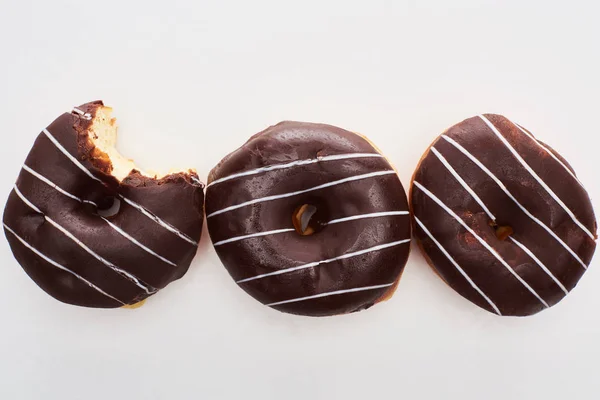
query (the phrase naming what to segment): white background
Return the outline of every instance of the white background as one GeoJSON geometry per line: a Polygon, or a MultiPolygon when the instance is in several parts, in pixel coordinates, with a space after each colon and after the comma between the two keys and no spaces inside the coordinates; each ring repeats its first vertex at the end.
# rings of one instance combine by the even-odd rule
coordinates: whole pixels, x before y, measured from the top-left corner
{"type": "MultiPolygon", "coordinates": [[[[120,150],[146,168],[195,167],[203,179],[219,160],[259,130],[284,119],[330,123],[368,135],[395,164],[406,187],[423,150],[444,128],[482,111],[502,113],[524,125],[563,154],[575,168],[599,208],[598,115],[600,84],[598,1],[446,1],[153,1],[0,1],[0,108],[2,115],[0,198],[2,205],[38,132],[71,106],[100,98],[114,107],[121,126],[120,150]]],[[[600,307],[598,259],[566,301],[532,318],[501,318],[478,309],[448,288],[426,265],[418,250],[412,253],[394,299],[359,314],[320,319],[283,315],[254,301],[235,285],[219,262],[205,231],[197,256],[188,274],[134,311],[84,309],[61,304],[39,290],[16,263],[5,240],[0,240],[0,399],[490,399],[597,399],[600,392],[600,307]]]]}

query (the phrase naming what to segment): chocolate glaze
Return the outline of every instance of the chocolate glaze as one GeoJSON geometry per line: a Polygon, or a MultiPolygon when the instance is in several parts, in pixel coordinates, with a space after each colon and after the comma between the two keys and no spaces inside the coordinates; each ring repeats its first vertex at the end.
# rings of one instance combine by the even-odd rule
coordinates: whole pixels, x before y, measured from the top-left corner
{"type": "MultiPolygon", "coordinates": [[[[323,226],[323,223],[340,218],[371,213],[409,210],[404,189],[389,163],[362,137],[342,129],[327,125],[297,122],[283,122],[255,135],[243,146],[226,157],[209,174],[206,198],[207,222],[210,235],[220,259],[235,281],[329,259],[376,246],[410,238],[410,224],[408,214],[359,219],[323,226]],[[368,153],[376,157],[331,160],[272,170],[215,183],[219,179],[254,169],[329,156],[356,153],[368,153]],[[256,199],[298,191],[376,171],[388,171],[388,174],[342,183],[317,190],[254,204],[219,213],[224,208],[256,199]],[[312,219],[322,226],[313,235],[303,236],[294,230],[292,215],[304,203],[318,208],[312,219]],[[244,235],[266,232],[285,228],[290,231],[219,244],[219,242],[244,235]]],[[[391,284],[398,280],[408,257],[410,242],[319,265],[239,283],[246,292],[264,304],[269,304],[350,289],[391,284]]],[[[313,316],[323,316],[353,312],[368,308],[381,299],[393,286],[332,295],[272,306],[283,312],[313,316]]]]}
{"type": "Polygon", "coordinates": [[[73,199],[24,169],[20,172],[16,186],[25,198],[42,212],[39,213],[25,203],[14,189],[11,193],[4,212],[5,233],[16,258],[29,276],[50,295],[63,302],[82,306],[109,308],[137,303],[185,274],[195,254],[201,233],[203,218],[203,186],[192,179],[197,177],[194,172],[171,174],[159,180],[145,177],[134,171],[120,183],[110,173],[112,166],[108,159],[99,159],[100,154],[87,137],[87,131],[96,112],[103,103],[98,101],[77,107],[90,116],[82,116],[74,112],[63,114],[47,127],[47,131],[100,182],[90,177],[62,152],[44,132],[39,135],[25,162],[27,166],[65,191],[81,200],[73,199]],[[120,208],[115,215],[107,218],[110,222],[156,255],[150,253],[121,234],[98,215],[96,207],[88,201],[101,205],[111,203],[115,198],[120,199],[120,208]],[[126,273],[116,271],[94,256],[56,226],[61,227],[97,255],[126,273]],[[25,245],[16,235],[37,251],[72,272],[60,269],[25,245]],[[175,264],[170,264],[160,259],[157,255],[175,264]],[[43,217],[49,217],[56,225],[43,217]]]}
{"type": "MultiPolygon", "coordinates": [[[[483,208],[430,149],[426,152],[415,172],[414,180],[436,196],[497,252],[512,269],[530,286],[532,291],[510,273],[504,265],[453,217],[414,183],[411,187],[411,210],[472,281],[496,305],[497,311],[466,279],[420,226],[415,223],[415,234],[423,252],[439,275],[462,296],[486,310],[504,315],[524,316],[534,314],[547,307],[532,293],[534,292],[551,307],[565,297],[565,292],[551,276],[552,275],[569,291],[573,289],[585,271],[584,266],[546,230],[531,218],[474,162],[449,141],[440,136],[432,145],[448,162],[496,218],[495,225],[511,227],[514,233],[506,240],[499,239],[490,217],[483,208]],[[513,239],[524,245],[551,273],[546,273],[529,254],[515,243],[513,239]]],[[[576,223],[550,194],[518,160],[481,117],[473,117],[454,126],[443,134],[458,143],[495,175],[520,204],[561,239],[585,265],[589,265],[596,246],[595,241],[576,223]]],[[[595,238],[597,229],[593,209],[587,192],[567,170],[573,171],[560,155],[541,142],[536,142],[509,120],[499,115],[484,115],[533,170],[595,238]],[[552,152],[565,166],[561,164],[547,152],[552,152]]]]}

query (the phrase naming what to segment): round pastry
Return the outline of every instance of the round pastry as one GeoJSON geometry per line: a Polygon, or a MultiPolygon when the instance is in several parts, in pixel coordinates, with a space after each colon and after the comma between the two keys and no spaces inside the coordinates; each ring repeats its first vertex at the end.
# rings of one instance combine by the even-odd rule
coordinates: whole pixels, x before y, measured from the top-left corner
{"type": "Polygon", "coordinates": [[[406,194],[392,166],[365,138],[353,133],[330,125],[296,122],[282,122],[255,135],[244,145],[224,158],[210,173],[207,186],[206,205],[208,230],[218,255],[234,280],[248,293],[260,302],[283,312],[312,316],[326,316],[353,312],[365,309],[392,295],[409,255],[410,237],[410,224],[406,194]]]}
{"type": "Polygon", "coordinates": [[[141,172],[131,160],[124,159],[115,149],[117,127],[110,108],[97,101],[82,105],[59,117],[40,133],[26,160],[7,202],[3,218],[5,233],[15,257],[29,276],[46,292],[60,301],[81,306],[110,308],[135,305],[185,274],[196,252],[203,221],[203,185],[192,170],[160,176],[141,172]]]}
{"type": "Polygon", "coordinates": [[[435,140],[423,157],[414,174],[410,196],[416,237],[427,260],[444,281],[464,297],[487,311],[500,315],[523,316],[534,314],[557,303],[573,289],[589,265],[596,246],[596,221],[588,194],[570,166],[556,151],[536,139],[529,131],[500,115],[487,114],[468,119],[452,127],[435,140]]]}

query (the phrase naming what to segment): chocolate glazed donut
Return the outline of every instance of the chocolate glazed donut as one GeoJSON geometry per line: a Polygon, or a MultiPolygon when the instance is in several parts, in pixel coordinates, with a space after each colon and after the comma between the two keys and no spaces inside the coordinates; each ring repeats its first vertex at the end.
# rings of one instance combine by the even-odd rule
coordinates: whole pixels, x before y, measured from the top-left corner
{"type": "Polygon", "coordinates": [[[255,135],[246,144],[223,159],[209,174],[206,198],[207,222],[210,235],[219,257],[234,280],[249,294],[260,302],[283,312],[312,316],[324,316],[354,312],[367,308],[391,295],[401,275],[409,253],[410,239],[410,223],[405,192],[392,166],[367,140],[351,132],[328,125],[297,122],[283,122],[255,135]]]}
{"type": "Polygon", "coordinates": [[[26,160],[7,202],[3,219],[6,236],[16,258],[28,275],[46,292],[60,301],[81,306],[110,308],[136,304],[185,274],[196,252],[203,222],[203,186],[192,171],[170,174],[161,178],[132,169],[133,163],[121,157],[113,147],[116,136],[115,120],[109,117],[111,110],[98,101],[85,104],[59,117],[40,134],[26,160]]]}
{"type": "Polygon", "coordinates": [[[597,227],[591,203],[586,191],[567,162],[555,151],[535,138],[529,131],[500,115],[486,114],[466,120],[452,127],[439,137],[425,154],[416,170],[410,195],[416,235],[422,250],[429,262],[441,277],[462,296],[484,309],[499,315],[524,316],[534,314],[557,303],[573,289],[587,268],[594,253],[597,227]]]}

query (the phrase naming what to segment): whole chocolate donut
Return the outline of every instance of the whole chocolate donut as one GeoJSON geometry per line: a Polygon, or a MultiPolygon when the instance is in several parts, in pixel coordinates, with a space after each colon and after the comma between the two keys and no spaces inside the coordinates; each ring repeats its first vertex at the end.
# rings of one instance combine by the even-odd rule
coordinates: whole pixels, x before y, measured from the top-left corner
{"type": "Polygon", "coordinates": [[[27,158],[5,208],[3,220],[6,236],[16,258],[28,275],[46,292],[60,301],[81,306],[110,308],[136,304],[185,274],[196,252],[203,221],[203,186],[193,171],[174,173],[162,177],[138,171],[132,161],[123,158],[115,151],[116,125],[109,108],[97,101],[82,105],[60,116],[40,134],[27,158]]]}
{"type": "Polygon", "coordinates": [[[406,194],[392,166],[365,138],[353,133],[330,125],[296,122],[282,122],[255,135],[246,144],[223,159],[209,174],[206,198],[207,222],[210,235],[219,257],[235,281],[248,293],[262,303],[284,312],[312,316],[324,316],[353,312],[368,308],[393,293],[409,254],[410,238],[410,224],[406,194]]]}
{"type": "Polygon", "coordinates": [[[468,119],[450,128],[435,141],[425,154],[416,170],[411,188],[411,209],[414,214],[415,233],[423,253],[442,279],[464,297],[484,309],[499,315],[524,316],[534,314],[557,303],[573,289],[589,265],[596,246],[596,221],[588,194],[570,166],[557,152],[535,138],[528,130],[499,115],[487,114],[468,119]]]}

